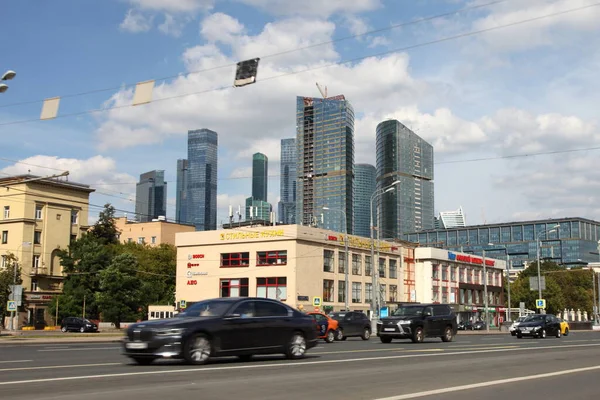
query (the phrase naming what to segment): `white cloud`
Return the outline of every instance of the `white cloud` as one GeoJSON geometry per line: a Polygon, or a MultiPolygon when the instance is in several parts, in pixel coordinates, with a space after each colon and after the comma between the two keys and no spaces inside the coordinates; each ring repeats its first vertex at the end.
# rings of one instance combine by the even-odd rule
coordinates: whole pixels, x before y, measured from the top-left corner
{"type": "Polygon", "coordinates": [[[252,166],[248,166],[250,167],[241,167],[233,169],[229,175],[229,179],[246,178],[252,176],[252,166]]]}
{"type": "Polygon", "coordinates": [[[170,36],[177,37],[181,36],[183,29],[187,22],[189,22],[189,18],[180,17],[176,17],[171,14],[165,14],[165,19],[163,23],[158,26],[158,29],[163,33],[170,36]]]}
{"type": "Polygon", "coordinates": [[[209,10],[213,8],[215,0],[128,0],[131,4],[141,9],[156,11],[159,11],[175,13],[182,13],[195,12],[199,10],[209,10]]]}
{"type": "Polygon", "coordinates": [[[275,15],[303,15],[318,16],[326,18],[335,13],[343,12],[344,13],[359,13],[376,9],[382,6],[381,1],[377,0],[305,0],[301,1],[289,0],[236,0],[238,1],[258,8],[275,15]]]}
{"type": "Polygon", "coordinates": [[[241,34],[244,30],[244,26],[236,19],[224,13],[214,13],[205,18],[201,23],[200,34],[210,42],[219,42],[231,44],[234,40],[236,36],[241,34]]]}
{"type": "Polygon", "coordinates": [[[145,32],[149,31],[152,26],[152,22],[153,18],[145,16],[137,11],[131,9],[128,10],[124,20],[120,23],[120,29],[126,31],[134,33],[145,32]]]}
{"type": "Polygon", "coordinates": [[[248,195],[238,194],[233,195],[225,194],[217,194],[217,225],[229,222],[229,206],[232,206],[234,218],[234,221],[238,221],[237,213],[238,209],[241,209],[243,221],[245,214],[245,201],[248,195]]]}

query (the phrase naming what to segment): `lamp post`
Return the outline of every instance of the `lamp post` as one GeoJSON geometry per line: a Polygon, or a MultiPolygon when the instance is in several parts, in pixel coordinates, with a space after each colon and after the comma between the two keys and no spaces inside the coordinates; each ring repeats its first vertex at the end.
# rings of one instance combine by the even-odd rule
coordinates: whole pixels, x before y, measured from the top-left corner
{"type": "Polygon", "coordinates": [[[345,276],[345,293],[344,297],[345,303],[345,311],[349,311],[349,255],[348,242],[349,242],[347,226],[347,219],[346,212],[341,209],[331,209],[325,206],[322,210],[328,210],[341,212],[343,216],[344,220],[344,228],[345,260],[345,270],[344,268],[345,276]]]}
{"type": "MultiPolygon", "coordinates": [[[[16,260],[13,265],[13,288],[11,292],[11,301],[17,301],[15,294],[17,282],[17,272],[18,264],[16,260]]],[[[16,328],[14,325],[14,321],[16,312],[12,310],[11,315],[10,323],[9,327],[11,331],[16,331],[18,326],[16,328]]],[[[17,255],[23,246],[27,247],[31,245],[31,242],[22,242],[17,248],[17,255]]]]}
{"type": "MultiPolygon", "coordinates": [[[[0,81],[6,81],[11,80],[16,76],[16,72],[12,70],[8,70],[1,76],[0,81]]],[[[4,83],[0,83],[0,93],[3,93],[7,91],[9,87],[4,83]]]]}
{"type": "MultiPolygon", "coordinates": [[[[542,299],[541,277],[540,260],[541,236],[556,231],[557,228],[560,227],[560,224],[557,224],[550,229],[545,231],[538,234],[536,242],[537,258],[537,264],[538,286],[538,299],[542,299]]],[[[540,309],[540,314],[545,314],[545,309],[540,309]]]]}
{"type": "MultiPolygon", "coordinates": [[[[500,249],[501,248],[505,250],[506,256],[506,268],[508,299],[508,305],[506,313],[506,321],[512,320],[511,319],[511,288],[510,283],[511,285],[510,278],[510,257],[506,245],[501,245],[500,249]]],[[[489,246],[496,246],[492,243],[488,243],[489,246]]]]}
{"type": "MultiPolygon", "coordinates": [[[[375,264],[374,239],[373,232],[374,228],[373,221],[373,203],[374,199],[383,194],[391,191],[395,189],[394,186],[401,183],[401,181],[397,180],[390,185],[384,188],[376,190],[371,196],[370,201],[370,230],[371,252],[372,285],[371,307],[372,315],[372,319],[377,313],[377,308],[375,303],[373,294],[374,294],[377,287],[377,282],[378,270],[375,274],[375,264]]],[[[379,223],[378,226],[379,229],[379,223]]]]}

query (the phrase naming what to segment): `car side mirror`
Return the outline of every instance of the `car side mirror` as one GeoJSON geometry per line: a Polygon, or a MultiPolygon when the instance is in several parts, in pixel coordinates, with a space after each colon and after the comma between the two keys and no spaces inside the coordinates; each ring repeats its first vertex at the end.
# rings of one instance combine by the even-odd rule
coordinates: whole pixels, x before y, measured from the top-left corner
{"type": "Polygon", "coordinates": [[[236,313],[235,314],[231,314],[225,317],[224,319],[228,320],[241,318],[241,315],[236,313]]]}
{"type": "Polygon", "coordinates": [[[432,315],[432,313],[430,312],[424,312],[424,316],[427,317],[433,316],[432,315]]]}

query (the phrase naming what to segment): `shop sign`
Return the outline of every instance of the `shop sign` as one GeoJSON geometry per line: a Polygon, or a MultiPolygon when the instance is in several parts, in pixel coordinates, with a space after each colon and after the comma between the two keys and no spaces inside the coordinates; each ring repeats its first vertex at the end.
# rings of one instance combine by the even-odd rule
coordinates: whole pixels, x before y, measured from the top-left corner
{"type": "Polygon", "coordinates": [[[188,280],[187,283],[187,285],[197,285],[197,280],[188,280]]]}
{"type": "Polygon", "coordinates": [[[188,256],[188,260],[197,259],[202,259],[204,258],[204,254],[189,254],[188,256]]]}
{"type": "Polygon", "coordinates": [[[338,241],[338,240],[337,236],[331,235],[327,235],[326,238],[326,240],[333,241],[338,241]]]}
{"type": "MultiPolygon", "coordinates": [[[[348,243],[350,247],[354,247],[358,248],[369,249],[371,248],[371,240],[366,238],[351,236],[348,235],[348,243]]],[[[392,250],[391,245],[387,243],[379,241],[374,241],[374,248],[380,251],[388,251],[392,250]]],[[[343,245],[345,240],[346,235],[340,233],[339,240],[343,245]]]]}
{"type": "Polygon", "coordinates": [[[188,263],[187,266],[188,269],[194,267],[198,267],[199,265],[199,263],[188,263]]]}
{"type": "Polygon", "coordinates": [[[309,301],[309,296],[299,296],[301,295],[297,296],[297,301],[309,301]]]}
{"type": "MultiPolygon", "coordinates": [[[[474,264],[483,265],[483,258],[479,257],[462,254],[457,254],[452,252],[448,252],[448,260],[469,263],[474,264]]],[[[486,258],[486,266],[495,266],[495,260],[486,258]]]]}
{"type": "Polygon", "coordinates": [[[186,278],[191,278],[194,276],[204,276],[208,275],[208,272],[202,271],[188,271],[186,275],[188,277],[186,278]]]}
{"type": "Polygon", "coordinates": [[[222,233],[220,235],[220,240],[234,240],[257,239],[263,238],[284,237],[284,232],[283,228],[278,230],[268,230],[257,232],[244,232],[222,233]]]}
{"type": "Polygon", "coordinates": [[[31,300],[51,300],[53,299],[53,295],[40,295],[30,294],[25,296],[28,298],[26,299],[31,300]]]}

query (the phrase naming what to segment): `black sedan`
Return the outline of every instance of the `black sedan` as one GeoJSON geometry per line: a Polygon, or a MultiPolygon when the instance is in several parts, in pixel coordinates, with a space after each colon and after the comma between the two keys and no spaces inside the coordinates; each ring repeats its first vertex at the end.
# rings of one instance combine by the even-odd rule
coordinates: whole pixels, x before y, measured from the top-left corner
{"type": "Polygon", "coordinates": [[[542,338],[546,338],[548,335],[560,338],[561,336],[560,322],[557,317],[551,314],[536,314],[528,317],[515,328],[517,338],[521,338],[524,336],[529,336],[542,338]]]}
{"type": "Polygon", "coordinates": [[[306,350],[316,346],[318,340],[313,318],[278,301],[261,298],[218,298],[195,303],[184,312],[178,314],[176,318],[161,320],[147,321],[129,326],[123,345],[124,354],[140,364],[149,364],[159,358],[182,358],[192,364],[205,364],[210,357],[223,356],[237,356],[243,359],[248,359],[255,354],[272,354],[283,353],[290,359],[302,358],[305,354],[306,350]]]}

